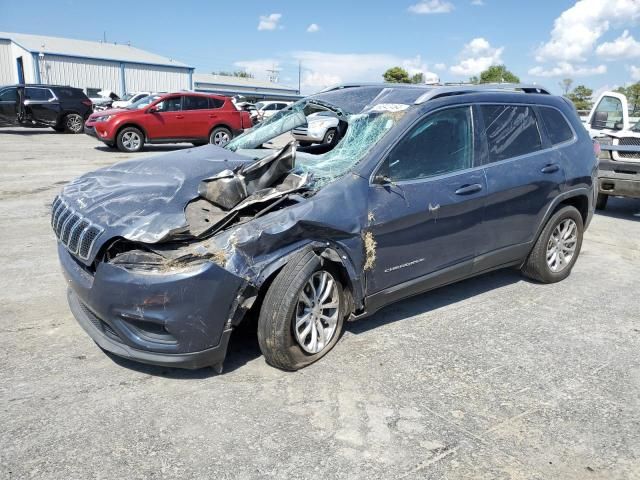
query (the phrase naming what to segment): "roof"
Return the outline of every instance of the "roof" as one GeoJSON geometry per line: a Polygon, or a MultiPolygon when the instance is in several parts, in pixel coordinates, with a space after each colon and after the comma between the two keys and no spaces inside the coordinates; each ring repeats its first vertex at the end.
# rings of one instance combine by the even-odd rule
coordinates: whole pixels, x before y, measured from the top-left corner
{"type": "Polygon", "coordinates": [[[235,87],[241,87],[259,89],[282,90],[294,92],[298,92],[296,88],[291,87],[266,81],[263,81],[252,78],[211,74],[204,74],[194,73],[193,78],[194,83],[201,83],[224,86],[235,87]]]}
{"type": "Polygon", "coordinates": [[[31,53],[57,55],[135,63],[187,68],[193,68],[189,66],[170,58],[165,57],[125,44],[119,44],[107,42],[92,41],[46,36],[18,33],[0,32],[0,39],[10,40],[31,53]]]}

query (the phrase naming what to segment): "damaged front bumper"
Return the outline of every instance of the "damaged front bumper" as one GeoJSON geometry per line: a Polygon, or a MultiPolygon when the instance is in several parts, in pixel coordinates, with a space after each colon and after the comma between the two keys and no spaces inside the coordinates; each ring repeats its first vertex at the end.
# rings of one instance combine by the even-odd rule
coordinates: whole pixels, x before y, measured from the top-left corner
{"type": "Polygon", "coordinates": [[[609,160],[599,160],[598,182],[600,193],[613,196],[622,196],[632,198],[640,198],[640,162],[621,162],[609,160]]]}
{"type": "Polygon", "coordinates": [[[94,273],[74,259],[64,247],[59,245],[58,251],[64,275],[69,287],[68,298],[71,310],[79,323],[99,346],[115,355],[151,364],[192,369],[223,364],[234,320],[246,281],[211,262],[207,261],[179,270],[158,273],[134,272],[122,267],[100,262],[94,273]]]}

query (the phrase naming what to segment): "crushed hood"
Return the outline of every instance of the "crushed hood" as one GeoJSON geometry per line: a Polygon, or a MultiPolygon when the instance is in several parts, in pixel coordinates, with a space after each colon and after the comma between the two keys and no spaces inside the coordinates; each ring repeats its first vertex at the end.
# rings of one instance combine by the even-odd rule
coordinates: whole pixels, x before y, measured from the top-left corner
{"type": "Polygon", "coordinates": [[[187,224],[184,209],[189,202],[198,196],[198,186],[203,179],[251,161],[251,159],[213,145],[178,151],[148,159],[127,161],[83,175],[64,187],[61,196],[70,207],[104,229],[101,242],[118,236],[145,243],[156,243],[187,228],[187,224]]]}

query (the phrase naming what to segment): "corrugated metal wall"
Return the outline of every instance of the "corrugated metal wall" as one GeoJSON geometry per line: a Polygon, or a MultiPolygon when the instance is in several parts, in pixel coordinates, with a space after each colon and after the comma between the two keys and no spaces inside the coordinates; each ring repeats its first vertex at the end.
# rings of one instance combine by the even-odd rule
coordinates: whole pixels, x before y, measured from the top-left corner
{"type": "Polygon", "coordinates": [[[190,88],[188,70],[176,68],[135,64],[125,64],[125,79],[128,92],[143,91],[171,92],[190,88]]]}
{"type": "Polygon", "coordinates": [[[116,62],[94,60],[50,55],[46,55],[43,60],[39,60],[40,72],[40,78],[42,83],[47,83],[68,85],[84,89],[90,88],[107,89],[121,94],[120,71],[120,64],[116,62]]]}
{"type": "Polygon", "coordinates": [[[17,82],[17,75],[15,71],[15,63],[16,61],[13,55],[12,50],[11,42],[7,40],[0,40],[0,85],[12,84],[17,82]]]}

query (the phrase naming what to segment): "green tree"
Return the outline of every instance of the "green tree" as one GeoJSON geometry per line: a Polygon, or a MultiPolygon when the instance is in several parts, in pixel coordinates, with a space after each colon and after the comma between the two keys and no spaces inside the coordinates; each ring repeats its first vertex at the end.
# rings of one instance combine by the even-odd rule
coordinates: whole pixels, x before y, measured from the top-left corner
{"type": "Polygon", "coordinates": [[[583,85],[579,85],[574,88],[572,92],[567,94],[566,97],[573,102],[577,110],[589,110],[592,105],[592,98],[593,90],[583,85]]]}
{"type": "Polygon", "coordinates": [[[559,82],[560,87],[563,89],[563,95],[565,95],[565,96],[569,93],[571,89],[571,85],[573,84],[573,80],[570,78],[566,78],[559,82]]]}
{"type": "Polygon", "coordinates": [[[478,76],[471,77],[469,81],[472,83],[520,83],[520,78],[511,72],[503,65],[494,65],[485,70],[478,76]]]}
{"type": "Polygon", "coordinates": [[[416,84],[420,84],[425,83],[425,78],[424,73],[420,72],[415,74],[411,77],[411,83],[416,84]]]}
{"type": "Polygon", "coordinates": [[[213,75],[228,76],[232,77],[249,78],[254,78],[254,75],[248,72],[244,71],[236,71],[232,72],[224,71],[220,71],[218,72],[212,72],[213,75]]]}
{"type": "Polygon", "coordinates": [[[640,81],[627,87],[620,87],[614,91],[620,93],[627,97],[628,105],[630,114],[633,116],[640,114],[640,81]]]}
{"type": "Polygon", "coordinates": [[[400,67],[392,67],[387,70],[383,75],[384,81],[388,83],[412,83],[408,73],[406,70],[400,67]]]}

